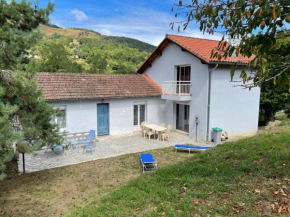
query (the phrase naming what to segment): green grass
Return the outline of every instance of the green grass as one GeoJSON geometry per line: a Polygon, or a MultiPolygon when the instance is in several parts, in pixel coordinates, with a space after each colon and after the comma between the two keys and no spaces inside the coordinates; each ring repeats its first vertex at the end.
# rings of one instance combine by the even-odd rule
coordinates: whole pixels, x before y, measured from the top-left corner
{"type": "MultiPolygon", "coordinates": [[[[263,134],[233,142],[229,142],[204,152],[198,153],[182,162],[159,169],[155,172],[142,175],[99,199],[95,199],[83,207],[73,211],[70,215],[75,216],[196,216],[228,216],[232,215],[249,216],[275,215],[279,213],[287,215],[290,204],[290,181],[284,178],[290,178],[290,131],[283,131],[263,134]]],[[[186,155],[186,153],[177,153],[176,155],[186,155]]]]}

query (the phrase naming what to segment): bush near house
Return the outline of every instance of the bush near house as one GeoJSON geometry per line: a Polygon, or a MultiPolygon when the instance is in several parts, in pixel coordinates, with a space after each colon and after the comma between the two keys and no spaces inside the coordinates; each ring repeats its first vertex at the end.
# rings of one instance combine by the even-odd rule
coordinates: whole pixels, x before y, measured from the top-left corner
{"type": "MultiPolygon", "coordinates": [[[[289,131],[272,131],[234,142],[228,142],[213,149],[202,153],[198,153],[193,157],[174,165],[163,168],[152,174],[145,174],[114,191],[99,200],[93,201],[83,208],[73,212],[71,216],[196,216],[229,216],[238,214],[242,216],[270,216],[279,214],[290,215],[290,207],[290,136],[289,131]]],[[[289,129],[289,120],[284,120],[282,129],[289,129]]],[[[176,155],[186,155],[186,153],[178,153],[176,155]]]]}

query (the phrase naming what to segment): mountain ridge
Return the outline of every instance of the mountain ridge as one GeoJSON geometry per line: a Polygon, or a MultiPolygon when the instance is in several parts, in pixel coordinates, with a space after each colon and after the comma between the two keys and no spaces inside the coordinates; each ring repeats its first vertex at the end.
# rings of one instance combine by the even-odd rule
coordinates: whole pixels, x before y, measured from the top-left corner
{"type": "Polygon", "coordinates": [[[69,37],[78,38],[82,37],[87,38],[99,39],[102,41],[109,41],[110,43],[117,44],[124,44],[132,48],[136,48],[140,51],[152,52],[155,48],[155,46],[145,42],[133,38],[122,36],[111,36],[103,35],[100,33],[94,30],[83,28],[76,27],[68,28],[63,28],[56,25],[50,23],[45,25],[43,24],[39,25],[38,29],[42,33],[46,35],[51,37],[54,36],[58,36],[69,37]]]}

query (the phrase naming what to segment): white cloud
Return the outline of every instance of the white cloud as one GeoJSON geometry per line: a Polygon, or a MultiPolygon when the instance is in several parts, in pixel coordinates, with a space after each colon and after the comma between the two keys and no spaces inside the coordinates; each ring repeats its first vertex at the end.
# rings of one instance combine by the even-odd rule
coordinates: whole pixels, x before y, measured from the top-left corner
{"type": "Polygon", "coordinates": [[[79,22],[81,22],[88,19],[87,15],[82,11],[81,11],[77,9],[73,9],[75,10],[72,10],[71,9],[70,14],[74,15],[76,20],[79,22]]]}
{"type": "MultiPolygon", "coordinates": [[[[169,28],[169,23],[175,20],[174,14],[155,10],[147,7],[135,7],[126,5],[126,7],[118,8],[120,13],[116,13],[108,12],[109,17],[96,17],[90,16],[90,19],[84,23],[76,22],[79,21],[76,16],[77,21],[73,21],[68,17],[62,16],[54,20],[64,25],[60,26],[73,27],[78,27],[92,29],[106,35],[122,36],[134,38],[154,45],[158,45],[164,38],[166,33],[171,34],[175,34],[194,37],[212,39],[218,40],[221,39],[221,35],[218,34],[214,35],[210,35],[206,34],[204,35],[200,32],[197,24],[193,23],[189,26],[187,30],[179,32],[176,29],[172,31],[170,27],[169,28]]],[[[75,11],[82,12],[76,9],[72,11],[74,12],[75,11]]],[[[91,11],[95,8],[90,8],[91,11]]],[[[86,19],[88,17],[85,15],[86,19]]]]}

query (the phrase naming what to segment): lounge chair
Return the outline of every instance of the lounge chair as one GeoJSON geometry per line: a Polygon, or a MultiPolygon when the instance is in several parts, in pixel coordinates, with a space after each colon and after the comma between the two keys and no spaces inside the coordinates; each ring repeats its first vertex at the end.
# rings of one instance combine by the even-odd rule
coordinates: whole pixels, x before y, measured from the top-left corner
{"type": "Polygon", "coordinates": [[[211,148],[212,147],[206,147],[194,146],[182,145],[178,144],[176,145],[175,146],[175,151],[176,153],[178,149],[187,149],[189,152],[189,154],[191,150],[207,150],[211,148]]]}
{"type": "Polygon", "coordinates": [[[79,141],[79,143],[84,145],[89,144],[91,144],[93,141],[95,137],[95,130],[90,130],[90,132],[87,140],[85,140],[79,141]]]}
{"type": "Polygon", "coordinates": [[[154,156],[150,153],[143,153],[145,154],[140,154],[140,158],[142,166],[143,172],[144,173],[146,171],[152,171],[156,169],[157,169],[157,163],[153,157],[154,156]]]}
{"type": "Polygon", "coordinates": [[[84,148],[83,153],[91,152],[92,155],[93,151],[95,151],[95,147],[97,146],[94,145],[86,145],[84,148]]]}

